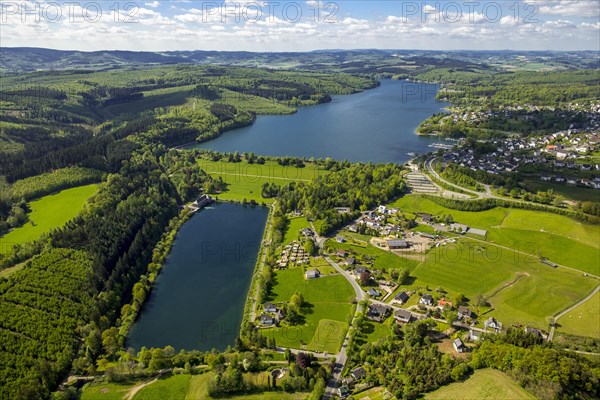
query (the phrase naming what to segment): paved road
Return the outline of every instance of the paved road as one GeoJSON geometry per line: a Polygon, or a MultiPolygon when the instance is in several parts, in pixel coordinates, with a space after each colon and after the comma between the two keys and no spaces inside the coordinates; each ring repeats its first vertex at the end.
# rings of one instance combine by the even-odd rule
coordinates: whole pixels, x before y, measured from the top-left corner
{"type": "Polygon", "coordinates": [[[551,326],[550,332],[548,338],[549,342],[553,340],[553,338],[555,330],[555,325],[558,320],[566,314],[573,310],[575,308],[584,303],[593,297],[600,289],[600,285],[598,285],[590,294],[583,299],[558,314],[554,318],[554,322],[556,323],[551,326]]]}
{"type": "Polygon", "coordinates": [[[334,397],[341,378],[341,374],[347,362],[347,349],[350,333],[354,326],[356,315],[362,313],[362,307],[360,302],[365,299],[365,294],[360,286],[352,276],[335,262],[327,255],[323,256],[327,262],[343,276],[345,277],[352,286],[355,292],[356,301],[358,302],[356,312],[346,336],[344,339],[341,350],[336,356],[336,360],[332,374],[328,380],[325,393],[322,399],[329,399],[334,397]]]}

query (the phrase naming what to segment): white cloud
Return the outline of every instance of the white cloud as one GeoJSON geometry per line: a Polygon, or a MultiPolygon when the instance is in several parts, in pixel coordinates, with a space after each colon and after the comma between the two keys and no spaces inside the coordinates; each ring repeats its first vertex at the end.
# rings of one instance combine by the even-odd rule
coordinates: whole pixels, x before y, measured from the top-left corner
{"type": "Polygon", "coordinates": [[[156,8],[160,6],[160,2],[155,0],[155,1],[150,2],[146,3],[145,2],[145,6],[151,7],[152,8],[156,8]]]}
{"type": "Polygon", "coordinates": [[[540,14],[567,16],[596,17],[600,15],[600,3],[596,0],[547,0],[540,2],[531,2],[529,3],[535,7],[539,7],[540,14]]]}

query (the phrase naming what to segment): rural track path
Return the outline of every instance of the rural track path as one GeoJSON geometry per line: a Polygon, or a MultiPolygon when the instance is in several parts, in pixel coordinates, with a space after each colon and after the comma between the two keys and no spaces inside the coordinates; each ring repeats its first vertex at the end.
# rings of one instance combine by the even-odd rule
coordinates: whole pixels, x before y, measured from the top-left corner
{"type": "MultiPolygon", "coordinates": [[[[268,251],[266,246],[270,243],[272,235],[273,225],[272,220],[272,216],[275,206],[275,202],[271,206],[270,214],[268,218],[267,225],[265,229],[266,232],[263,239],[263,243],[261,243],[261,251],[262,253],[260,262],[259,267],[256,273],[260,275],[264,268],[266,261],[268,251]]],[[[256,318],[256,313],[258,305],[258,300],[260,287],[257,284],[255,289],[254,287],[252,309],[250,319],[251,322],[254,322],[256,318]]]]}
{"type": "Polygon", "coordinates": [[[126,400],[132,400],[138,392],[148,385],[152,384],[157,381],[157,378],[156,378],[149,381],[136,386],[131,389],[127,395],[126,400]]]}
{"type": "Polygon", "coordinates": [[[584,298],[563,311],[558,314],[554,317],[554,324],[552,324],[548,338],[548,341],[552,341],[554,335],[556,322],[562,317],[580,305],[591,299],[600,289],[600,285],[598,285],[589,295],[584,298]]]}

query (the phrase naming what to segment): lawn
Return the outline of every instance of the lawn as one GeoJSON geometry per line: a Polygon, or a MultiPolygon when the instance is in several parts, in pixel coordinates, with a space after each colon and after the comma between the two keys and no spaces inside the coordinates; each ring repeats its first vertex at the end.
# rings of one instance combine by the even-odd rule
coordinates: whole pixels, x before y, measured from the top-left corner
{"type": "Polygon", "coordinates": [[[142,382],[135,382],[126,384],[114,383],[94,383],[85,385],[83,389],[81,400],[123,400],[125,396],[129,393],[132,388],[142,382]]]}
{"type": "Polygon", "coordinates": [[[263,164],[249,164],[245,161],[237,163],[231,163],[224,161],[214,161],[203,159],[199,159],[199,164],[203,170],[212,176],[221,176],[224,182],[228,185],[226,191],[213,195],[224,200],[241,201],[245,199],[248,201],[253,200],[259,203],[272,203],[275,199],[266,199],[261,196],[262,185],[266,182],[273,183],[280,185],[295,181],[308,181],[320,175],[328,174],[328,171],[319,169],[313,164],[307,163],[304,168],[299,168],[292,166],[282,166],[274,161],[267,161],[263,164]]]}
{"type": "Polygon", "coordinates": [[[587,301],[563,316],[558,320],[559,328],[557,331],[579,336],[586,336],[600,339],[600,292],[597,292],[594,296],[587,301]]]}
{"type": "MultiPolygon", "coordinates": [[[[388,271],[392,269],[400,269],[407,268],[410,270],[414,269],[418,264],[418,260],[415,260],[406,256],[401,256],[378,248],[370,244],[363,246],[356,245],[350,242],[338,243],[336,241],[329,239],[326,243],[327,247],[332,248],[336,250],[343,249],[351,252],[350,257],[355,257],[357,260],[357,264],[364,264],[372,268],[381,270],[385,268],[388,271]],[[368,261],[373,261],[371,266],[368,261]]],[[[419,254],[417,258],[422,257],[419,254]]]]}
{"type": "Polygon", "coordinates": [[[17,228],[0,238],[0,253],[5,253],[15,244],[19,244],[38,239],[42,234],[50,232],[52,229],[61,227],[70,220],[74,218],[83,208],[88,199],[98,190],[98,184],[93,184],[64,190],[55,194],[43,197],[28,204],[31,210],[29,214],[30,221],[21,227],[17,228]]]}
{"type": "Polygon", "coordinates": [[[463,382],[457,382],[443,387],[435,391],[425,395],[425,399],[432,400],[438,399],[443,400],[451,399],[472,400],[484,400],[509,399],[513,400],[522,399],[536,399],[533,395],[521,387],[511,378],[508,375],[496,370],[490,369],[482,369],[474,372],[473,375],[463,382]]]}
{"type": "Polygon", "coordinates": [[[299,234],[300,230],[304,229],[309,227],[309,223],[305,217],[295,217],[290,219],[288,228],[284,237],[283,243],[286,244],[298,239],[299,234]]]}
{"type": "Polygon", "coordinates": [[[353,289],[343,276],[331,276],[305,281],[301,267],[287,270],[279,271],[275,275],[272,300],[276,302],[288,301],[294,292],[301,292],[305,299],[310,305],[306,311],[304,325],[271,328],[262,332],[275,338],[277,345],[285,347],[300,348],[305,344],[309,350],[336,353],[347,328],[347,316],[352,314],[354,306],[350,303],[354,297],[353,289]]]}
{"type": "Polygon", "coordinates": [[[192,376],[190,375],[174,375],[165,379],[161,379],[143,388],[134,396],[133,400],[145,400],[186,399],[192,376]]]}

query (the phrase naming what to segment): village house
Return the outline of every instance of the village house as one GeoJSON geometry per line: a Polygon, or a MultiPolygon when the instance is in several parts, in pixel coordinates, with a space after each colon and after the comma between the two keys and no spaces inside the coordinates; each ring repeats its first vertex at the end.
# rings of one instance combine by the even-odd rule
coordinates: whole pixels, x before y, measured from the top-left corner
{"type": "Polygon", "coordinates": [[[311,270],[307,270],[305,274],[307,280],[308,279],[312,279],[319,278],[321,274],[320,275],[320,271],[317,269],[309,269],[311,270]]]}
{"type": "Polygon", "coordinates": [[[341,257],[345,257],[346,255],[346,251],[343,249],[338,249],[336,253],[337,256],[341,257]]]}
{"type": "Polygon", "coordinates": [[[346,241],[344,237],[340,236],[336,236],[336,241],[339,243],[344,243],[346,241]]]}
{"type": "Polygon", "coordinates": [[[363,273],[365,272],[369,272],[367,268],[366,267],[361,265],[357,265],[354,271],[355,275],[359,276],[363,273]]]}
{"type": "Polygon", "coordinates": [[[380,297],[381,295],[381,293],[377,290],[373,288],[368,288],[370,289],[366,292],[372,297],[380,297]]]}
{"type": "Polygon", "coordinates": [[[460,320],[464,318],[471,318],[472,314],[471,310],[467,307],[463,306],[459,306],[458,311],[458,319],[460,320]]]}
{"type": "Polygon", "coordinates": [[[268,314],[261,314],[259,318],[260,324],[266,326],[271,326],[275,325],[276,321],[274,317],[268,314]]]}
{"type": "Polygon", "coordinates": [[[479,341],[481,338],[482,334],[480,331],[471,329],[469,331],[468,339],[472,341],[479,341]]]}
{"type": "Polygon", "coordinates": [[[368,319],[378,322],[383,322],[388,316],[392,308],[382,305],[378,304],[369,304],[366,315],[368,319]]]}
{"type": "Polygon", "coordinates": [[[356,260],[354,259],[356,258],[348,257],[346,259],[346,264],[350,266],[350,265],[354,265],[356,260]]]}
{"type": "Polygon", "coordinates": [[[342,385],[337,389],[338,393],[338,395],[342,398],[346,398],[350,393],[349,387],[346,385],[342,385]]]}
{"type": "Polygon", "coordinates": [[[454,340],[453,345],[454,348],[457,353],[463,353],[466,349],[464,344],[461,339],[458,338],[454,340]]]}
{"type": "Polygon", "coordinates": [[[270,303],[264,303],[263,307],[265,312],[269,313],[273,313],[277,312],[277,308],[274,304],[270,303]]]}
{"type": "Polygon", "coordinates": [[[406,310],[400,309],[401,310],[397,310],[394,314],[394,318],[398,321],[396,322],[404,323],[408,323],[410,322],[412,318],[412,314],[411,312],[406,310]]]}
{"type": "Polygon", "coordinates": [[[363,367],[359,367],[353,370],[352,370],[350,374],[355,381],[357,381],[363,378],[367,375],[366,371],[363,367]]]}
{"type": "Polygon", "coordinates": [[[407,293],[403,291],[401,292],[400,292],[394,297],[394,301],[395,301],[401,304],[405,304],[409,299],[409,297],[407,293]]]}
{"type": "Polygon", "coordinates": [[[446,307],[452,308],[453,304],[453,303],[445,299],[440,299],[438,302],[438,307],[441,311],[442,310],[446,307]]]}
{"type": "Polygon", "coordinates": [[[484,327],[487,328],[493,329],[497,331],[501,329],[502,329],[502,324],[494,318],[492,317],[491,317],[484,321],[484,327]]]}
{"type": "Polygon", "coordinates": [[[434,302],[433,297],[429,294],[425,294],[421,296],[419,300],[419,304],[430,306],[433,306],[434,302]]]}
{"type": "Polygon", "coordinates": [[[546,338],[547,340],[547,335],[542,332],[542,331],[532,327],[526,326],[525,325],[524,331],[528,334],[530,334],[536,336],[545,340],[546,338]]]}

